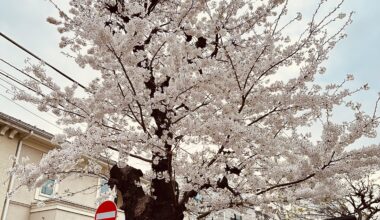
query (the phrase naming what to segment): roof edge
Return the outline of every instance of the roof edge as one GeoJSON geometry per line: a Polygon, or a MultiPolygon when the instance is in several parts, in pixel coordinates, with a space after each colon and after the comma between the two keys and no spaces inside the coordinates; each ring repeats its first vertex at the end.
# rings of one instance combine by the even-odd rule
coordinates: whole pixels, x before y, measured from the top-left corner
{"type": "Polygon", "coordinates": [[[0,121],[4,121],[5,123],[10,125],[13,124],[25,130],[32,131],[33,131],[35,135],[38,135],[46,139],[51,140],[54,136],[54,135],[37,127],[22,121],[16,118],[6,114],[2,112],[0,112],[0,121]],[[12,124],[9,124],[10,123],[12,124]]]}

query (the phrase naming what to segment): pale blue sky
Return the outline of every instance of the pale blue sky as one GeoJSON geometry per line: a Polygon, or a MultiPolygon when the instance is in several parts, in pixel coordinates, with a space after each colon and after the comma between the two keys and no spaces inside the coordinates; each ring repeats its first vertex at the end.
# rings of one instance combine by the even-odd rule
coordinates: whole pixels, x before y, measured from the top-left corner
{"type": "MultiPolygon", "coordinates": [[[[359,86],[367,82],[372,87],[370,91],[355,96],[354,99],[363,103],[364,106],[369,112],[374,105],[377,95],[380,90],[380,29],[378,13],[380,10],[380,0],[347,0],[342,10],[349,11],[355,11],[354,19],[354,23],[347,28],[348,37],[337,45],[334,51],[330,53],[330,59],[326,63],[327,73],[317,79],[322,83],[339,82],[345,78],[346,74],[351,73],[355,75],[355,81],[350,83],[350,86],[359,86]]],[[[60,37],[54,27],[46,22],[46,16],[56,16],[56,10],[47,0],[0,0],[0,31],[12,38],[80,82],[87,83],[94,75],[91,70],[84,70],[77,67],[73,61],[60,54],[60,50],[58,44],[60,37]]],[[[60,130],[54,126],[28,112],[0,95],[0,111],[13,116],[51,132],[59,132],[60,130]]],[[[0,58],[10,61],[20,67],[26,66],[23,61],[29,56],[6,41],[0,38],[0,58]]],[[[34,106],[24,103],[19,103],[52,123],[55,118],[48,114],[39,113],[34,106]]],[[[317,0],[289,0],[295,4],[299,3],[300,8],[310,4],[315,4],[317,0]]],[[[68,82],[52,70],[48,70],[48,74],[62,82],[68,82]]],[[[0,69],[20,77],[15,71],[0,63],[0,69]]],[[[6,83],[0,80],[0,94],[11,97],[1,85],[9,87],[6,83]]],[[[364,143],[377,143],[380,139],[380,137],[375,140],[367,141],[364,143]]],[[[67,0],[59,0],[59,4],[64,5],[67,0]]],[[[338,2],[338,0],[329,0],[332,2],[338,2]]]]}

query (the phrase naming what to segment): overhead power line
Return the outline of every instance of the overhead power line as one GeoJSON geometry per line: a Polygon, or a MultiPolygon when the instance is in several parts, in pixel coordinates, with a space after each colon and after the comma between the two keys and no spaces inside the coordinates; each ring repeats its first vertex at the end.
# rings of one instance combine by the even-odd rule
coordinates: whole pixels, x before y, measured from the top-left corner
{"type": "MultiPolygon", "coordinates": [[[[14,78],[9,75],[4,71],[0,69],[0,75],[2,75],[9,79],[26,88],[29,90],[33,91],[34,92],[39,95],[44,96],[44,95],[40,93],[26,85],[14,78]]],[[[192,155],[192,153],[191,153],[185,149],[181,147],[178,148],[180,149],[186,153],[190,155],[192,155]]],[[[0,80],[2,80],[6,82],[12,86],[18,87],[16,86],[15,85],[8,82],[0,78],[0,80]]],[[[107,120],[109,121],[114,123],[114,122],[108,119],[107,120]]],[[[19,68],[15,67],[13,67],[17,69],[19,68]]],[[[2,60],[1,57],[0,60],[2,60]]],[[[28,73],[27,75],[29,76],[28,73]]],[[[37,81],[39,82],[38,79],[37,81]]],[[[26,74],[25,72],[24,74],[26,74]]]]}
{"type": "MultiPolygon", "coordinates": [[[[0,80],[8,84],[12,87],[14,87],[18,89],[20,89],[15,85],[0,77],[0,80]]],[[[12,91],[8,88],[5,88],[9,91],[12,91]]]]}
{"type": "MultiPolygon", "coordinates": [[[[90,92],[87,88],[77,81],[73,79],[58,69],[42,59],[30,51],[13,40],[12,39],[1,32],[0,31],[0,36],[7,40],[25,52],[29,54],[38,60],[44,63],[51,68],[72,82],[75,83],[82,88],[87,92],[90,92]]],[[[32,76],[31,76],[20,69],[1,58],[0,57],[0,61],[1,61],[11,67],[25,75],[32,79],[49,88],[52,89],[51,87],[45,84],[32,76]]],[[[44,95],[40,93],[26,85],[15,79],[10,76],[3,71],[0,71],[0,74],[28,89],[40,95],[44,96],[44,95]]],[[[187,150],[180,147],[178,147],[186,153],[191,155],[191,153],[187,151],[187,150]]],[[[20,104],[16,103],[14,103],[18,105],[20,104]]],[[[8,99],[8,98],[4,96],[4,97],[8,99]]],[[[108,119],[108,121],[112,121],[108,119]]]]}
{"type": "Polygon", "coordinates": [[[24,84],[16,79],[15,79],[6,73],[2,70],[0,70],[0,75],[4,76],[9,79],[26,88],[42,96],[45,96],[32,88],[24,84]]]}
{"type": "MultiPolygon", "coordinates": [[[[27,85],[26,85],[18,80],[12,77],[4,71],[2,70],[0,70],[0,75],[4,76],[9,79],[26,88],[31,91],[32,91],[38,95],[45,97],[46,95],[41,92],[38,91],[34,89],[27,85]]],[[[77,113],[71,111],[65,110],[63,105],[61,104],[58,105],[64,108],[62,108],[62,109],[52,105],[48,104],[50,107],[60,109],[58,110],[63,111],[69,113],[74,114],[80,117],[85,117],[77,113]]],[[[78,108],[82,110],[83,109],[79,107],[71,102],[67,100],[68,102],[69,103],[78,108]]]]}
{"type": "Polygon", "coordinates": [[[25,107],[11,99],[0,93],[0,97],[1,96],[7,100],[11,102],[12,102],[18,106],[31,114],[32,114],[40,119],[53,126],[61,130],[63,130],[63,129],[59,127],[55,124],[51,122],[50,122],[47,120],[36,114],[29,110],[25,107]]]}
{"type": "Polygon", "coordinates": [[[50,86],[37,79],[24,71],[17,67],[5,60],[1,58],[0,57],[0,61],[1,61],[14,69],[26,76],[41,84],[50,89],[54,91],[54,89],[50,86]]]}
{"type": "MultiPolygon", "coordinates": [[[[18,90],[21,91],[25,91],[23,90],[14,84],[0,77],[0,80],[6,83],[12,87],[13,87],[18,90]]],[[[17,95],[12,91],[13,90],[9,88],[0,83],[0,86],[2,87],[7,91],[5,92],[14,96],[15,95],[17,95]]],[[[54,118],[57,119],[59,118],[55,115],[49,112],[45,112],[48,114],[54,118]]],[[[31,103],[34,104],[37,106],[37,104],[35,103],[31,103]]]]}
{"type": "MultiPolygon", "coordinates": [[[[0,93],[0,97],[1,96],[7,100],[14,103],[15,104],[21,108],[37,117],[46,122],[52,125],[61,130],[63,130],[62,128],[51,122],[42,117],[31,111],[30,110],[19,103],[18,103],[6,96],[0,93]]],[[[0,86],[4,88],[5,90],[10,92],[11,95],[11,89],[10,89],[2,84],[0,82],[0,86]]],[[[7,81],[0,78],[0,80],[1,80],[7,83],[12,86],[16,87],[17,89],[17,86],[7,81]]],[[[54,117],[56,117],[56,116],[49,114],[50,115],[54,117]]]]}
{"type": "Polygon", "coordinates": [[[41,58],[30,51],[13,40],[12,39],[1,32],[0,31],[0,36],[2,37],[16,46],[25,52],[29,54],[38,60],[44,63],[51,68],[61,75],[65,77],[67,79],[76,84],[82,88],[86,91],[89,92],[89,91],[87,88],[77,81],[73,79],[69,76],[64,73],[41,58]]]}
{"type": "MultiPolygon", "coordinates": [[[[8,90],[10,89],[5,86],[1,84],[0,85],[0,86],[4,88],[5,89],[7,90],[5,91],[10,91],[8,90]]],[[[0,77],[0,79],[1,79],[1,78],[0,77]]]]}

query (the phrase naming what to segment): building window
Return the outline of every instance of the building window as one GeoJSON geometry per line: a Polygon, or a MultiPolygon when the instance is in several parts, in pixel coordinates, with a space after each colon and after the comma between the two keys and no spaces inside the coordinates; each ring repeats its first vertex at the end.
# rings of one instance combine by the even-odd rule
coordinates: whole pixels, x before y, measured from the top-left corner
{"type": "Polygon", "coordinates": [[[55,180],[51,179],[48,179],[41,187],[40,194],[44,196],[49,196],[49,197],[53,196],[54,192],[55,184],[55,180]]]}
{"type": "Polygon", "coordinates": [[[100,182],[100,195],[104,195],[106,194],[111,190],[108,184],[107,185],[107,181],[103,179],[101,179],[100,182]]]}
{"type": "Polygon", "coordinates": [[[101,178],[98,183],[99,188],[98,189],[98,194],[97,192],[98,200],[100,197],[100,201],[109,200],[114,201],[114,202],[119,209],[121,207],[123,203],[122,198],[120,191],[115,189],[111,189],[107,183],[109,181],[101,178]]]}
{"type": "Polygon", "coordinates": [[[202,196],[198,193],[194,198],[195,201],[199,203],[201,203],[203,200],[202,196]]]}
{"type": "Polygon", "coordinates": [[[242,220],[242,216],[240,215],[234,214],[234,216],[229,219],[231,220],[242,220]]]}

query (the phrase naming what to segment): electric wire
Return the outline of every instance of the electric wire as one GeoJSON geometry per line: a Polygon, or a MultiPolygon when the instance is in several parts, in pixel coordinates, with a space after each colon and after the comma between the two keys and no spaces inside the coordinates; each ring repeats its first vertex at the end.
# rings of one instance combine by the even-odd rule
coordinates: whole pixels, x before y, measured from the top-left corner
{"type": "MultiPolygon", "coordinates": [[[[19,68],[14,65],[13,65],[9,62],[1,58],[0,57],[0,61],[1,61],[14,69],[18,71],[37,82],[43,85],[53,91],[55,91],[51,86],[47,85],[39,80],[32,76],[31,76],[24,71],[23,71],[19,68]]],[[[67,100],[70,104],[82,110],[81,108],[71,102],[67,100]]],[[[37,92],[33,89],[26,87],[30,90],[31,90],[44,97],[45,96],[37,92]]],[[[108,121],[114,123],[112,124],[116,124],[115,122],[109,119],[105,119],[108,121]]],[[[18,83],[20,84],[19,81],[18,83]]],[[[3,72],[5,72],[4,70],[3,72]]],[[[10,75],[9,73],[8,75],[10,75]]],[[[23,86],[25,86],[24,84],[23,86]]]]}
{"type": "Polygon", "coordinates": [[[39,95],[44,96],[42,97],[46,96],[40,92],[37,91],[26,85],[14,78],[13,78],[9,75],[3,70],[0,69],[0,75],[2,75],[11,80],[24,87],[34,92],[39,95]]]}
{"type": "MultiPolygon", "coordinates": [[[[25,90],[24,90],[12,83],[6,80],[1,77],[0,76],[0,80],[6,83],[11,86],[11,87],[23,92],[25,92],[25,90]]],[[[17,95],[12,91],[13,90],[9,88],[0,83],[0,86],[4,88],[5,89],[7,90],[5,92],[14,96],[15,95],[17,95]]],[[[44,112],[48,114],[57,120],[59,119],[58,116],[55,115],[49,112],[44,112]]],[[[38,104],[32,103],[33,104],[37,105],[38,104]]]]}
{"type": "MultiPolygon", "coordinates": [[[[9,82],[1,77],[0,76],[0,80],[4,82],[13,87],[17,87],[15,85],[9,82]]],[[[8,88],[6,89],[10,91],[10,89],[8,88]]],[[[3,87],[4,87],[4,86],[3,85],[3,87]]],[[[18,89],[19,89],[19,88],[18,87],[18,89]]]]}
{"type": "MultiPolygon", "coordinates": [[[[24,75],[32,79],[38,83],[41,84],[52,91],[56,91],[52,87],[42,82],[24,71],[23,71],[19,68],[14,65],[13,65],[9,62],[1,58],[0,57],[0,61],[1,61],[6,64],[10,66],[16,70],[20,72],[24,75]]],[[[43,97],[45,97],[45,95],[40,92],[37,91],[23,84],[16,80],[13,80],[18,83],[39,95],[40,95],[43,97]]],[[[83,109],[78,106],[74,103],[69,100],[66,100],[68,103],[81,110],[84,111],[83,109]]],[[[9,76],[12,74],[7,73],[3,70],[0,69],[0,71],[1,71],[6,74],[9,76]]],[[[65,107],[61,105],[59,105],[62,107],[65,107]]],[[[9,78],[8,76],[7,78],[9,78]]],[[[1,75],[1,72],[0,73],[1,75]]]]}
{"type": "Polygon", "coordinates": [[[54,124],[55,123],[50,122],[47,120],[41,117],[29,110],[25,107],[16,102],[4,95],[0,93],[0,97],[1,96],[9,101],[13,102],[15,104],[31,114],[32,114],[37,117],[49,124],[63,131],[63,129],[54,124]]]}
{"type": "MultiPolygon", "coordinates": [[[[14,87],[19,90],[25,92],[25,91],[21,89],[17,86],[15,84],[11,83],[4,79],[0,77],[0,80],[6,83],[12,87],[14,87]]],[[[0,86],[4,88],[5,89],[7,90],[5,92],[12,95],[16,95],[15,94],[12,90],[12,89],[9,88],[0,83],[0,86]]],[[[56,120],[60,119],[55,115],[49,112],[44,112],[46,113],[54,118],[56,119],[54,120],[56,120]]],[[[33,103],[31,104],[35,104],[35,105],[37,104],[33,103]]]]}
{"type": "Polygon", "coordinates": [[[2,37],[25,52],[32,56],[36,59],[42,62],[61,75],[72,82],[76,84],[82,88],[87,92],[89,92],[89,90],[84,86],[80,83],[69,76],[57,68],[47,62],[29,50],[22,46],[12,39],[1,32],[0,31],[0,36],[2,37]]]}
{"type": "MultiPolygon", "coordinates": [[[[2,75],[13,81],[26,88],[44,97],[45,95],[40,92],[37,91],[24,84],[20,82],[16,79],[15,79],[10,76],[4,71],[0,69],[0,75],[2,75]]],[[[193,155],[190,152],[185,149],[181,147],[178,148],[190,155],[193,155]]],[[[12,86],[14,86],[13,84],[12,86]]]]}
{"type": "Polygon", "coordinates": [[[6,88],[6,92],[9,91],[9,88],[6,87],[0,83],[0,86],[4,88],[5,90],[6,88]]]}
{"type": "Polygon", "coordinates": [[[28,77],[39,83],[52,90],[54,90],[54,89],[50,87],[52,86],[47,85],[34,77],[24,71],[7,61],[1,58],[0,57],[0,61],[6,64],[19,72],[28,77]]]}
{"type": "MultiPolygon", "coordinates": [[[[39,95],[43,97],[47,96],[41,92],[37,91],[34,89],[24,84],[18,80],[10,76],[11,75],[5,72],[5,71],[0,69],[0,75],[2,75],[13,81],[22,86],[28,89],[29,90],[34,92],[39,95]]],[[[83,111],[85,111],[84,110],[68,100],[65,100],[69,103],[79,109],[83,111]]],[[[104,124],[101,125],[105,126],[109,128],[112,128],[117,130],[120,131],[120,129],[115,128],[108,126],[104,124]]],[[[106,120],[111,122],[115,124],[117,124],[116,123],[109,119],[106,119],[106,120]]],[[[64,106],[60,105],[60,106],[64,108],[64,106]]],[[[59,110],[63,111],[65,110],[61,109],[59,110]]],[[[78,116],[79,116],[81,115],[76,114],[78,116]]],[[[38,79],[37,82],[39,82],[38,79]]],[[[84,117],[85,116],[81,116],[82,117],[84,117]]],[[[73,113],[72,111],[71,113],[73,113]]]]}
{"type": "MultiPolygon", "coordinates": [[[[1,96],[7,100],[15,104],[24,110],[37,117],[47,123],[54,126],[55,127],[63,131],[63,129],[55,124],[45,119],[33,112],[28,109],[19,103],[16,102],[3,94],[0,93],[0,97],[1,96]]],[[[0,84],[0,86],[4,88],[8,91],[9,91],[11,90],[2,84],[0,84]]]]}
{"type": "MultiPolygon", "coordinates": [[[[82,88],[87,92],[90,92],[87,88],[77,81],[73,79],[58,69],[42,59],[24,47],[19,44],[15,41],[1,32],[0,31],[0,36],[30,55],[34,57],[36,59],[42,62],[72,82],[75,83],[82,88]]],[[[50,86],[46,85],[40,81],[21,70],[10,63],[1,58],[0,57],[0,61],[1,61],[11,67],[25,75],[34,80],[49,88],[53,90],[50,86]]],[[[44,96],[43,94],[25,85],[17,80],[13,79],[9,76],[4,73],[4,71],[0,71],[0,74],[25,87],[30,90],[42,96],[44,96]]],[[[191,153],[181,147],[178,147],[186,153],[191,155],[191,153]]]]}
{"type": "MultiPolygon", "coordinates": [[[[12,77],[3,70],[0,69],[0,75],[2,75],[13,81],[22,86],[28,89],[28,90],[32,91],[38,95],[43,96],[41,97],[46,97],[46,95],[41,92],[37,91],[34,89],[28,86],[16,79],[12,77]]],[[[84,111],[84,110],[79,107],[68,100],[66,100],[67,102],[81,110],[84,111]]],[[[85,117],[79,114],[74,112],[69,112],[71,113],[81,117],[85,117]]],[[[58,108],[57,107],[50,105],[51,107],[56,108],[58,108]]],[[[60,109],[58,110],[65,111],[65,109],[64,109],[60,109]]],[[[64,108],[64,106],[60,104],[59,105],[64,108]]]]}
{"type": "MultiPolygon", "coordinates": [[[[0,71],[0,75],[4,76],[20,85],[28,89],[29,90],[34,92],[39,95],[43,97],[47,96],[41,92],[39,92],[32,88],[24,84],[16,79],[15,79],[10,76],[5,71],[1,70],[0,71]]],[[[62,111],[77,115],[77,116],[84,117],[77,113],[70,111],[66,111],[68,110],[58,108],[61,112],[62,111]]],[[[53,108],[57,108],[58,107],[50,105],[49,106],[53,108]]],[[[60,104],[60,106],[64,108],[65,107],[60,104]]],[[[22,91],[24,90],[17,88],[22,91]]],[[[12,86],[14,86],[13,84],[12,86]]]]}

